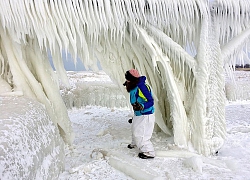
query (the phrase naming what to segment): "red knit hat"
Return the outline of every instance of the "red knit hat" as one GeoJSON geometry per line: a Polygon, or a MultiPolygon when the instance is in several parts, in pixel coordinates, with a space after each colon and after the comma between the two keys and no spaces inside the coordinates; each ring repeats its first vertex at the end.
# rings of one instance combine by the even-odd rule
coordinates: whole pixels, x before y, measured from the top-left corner
{"type": "Polygon", "coordinates": [[[137,78],[141,77],[140,76],[139,72],[135,69],[131,69],[130,71],[129,69],[130,74],[135,77],[137,78]]]}
{"type": "Polygon", "coordinates": [[[129,81],[133,81],[138,80],[138,79],[140,76],[139,72],[137,70],[133,69],[129,70],[125,73],[125,78],[129,81]]]}

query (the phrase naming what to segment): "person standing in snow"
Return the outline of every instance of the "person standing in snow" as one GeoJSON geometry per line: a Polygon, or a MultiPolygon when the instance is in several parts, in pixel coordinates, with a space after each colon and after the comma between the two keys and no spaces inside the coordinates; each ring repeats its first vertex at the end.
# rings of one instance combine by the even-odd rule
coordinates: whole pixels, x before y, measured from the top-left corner
{"type": "Polygon", "coordinates": [[[143,76],[140,76],[139,72],[134,69],[126,71],[125,76],[126,82],[122,85],[126,86],[127,91],[130,93],[130,102],[133,108],[134,112],[134,116],[132,122],[132,143],[128,145],[129,150],[130,149],[137,147],[140,151],[138,155],[141,159],[155,158],[155,153],[153,145],[150,140],[152,136],[155,121],[154,108],[154,100],[152,94],[151,88],[145,82],[147,77],[143,76]]]}

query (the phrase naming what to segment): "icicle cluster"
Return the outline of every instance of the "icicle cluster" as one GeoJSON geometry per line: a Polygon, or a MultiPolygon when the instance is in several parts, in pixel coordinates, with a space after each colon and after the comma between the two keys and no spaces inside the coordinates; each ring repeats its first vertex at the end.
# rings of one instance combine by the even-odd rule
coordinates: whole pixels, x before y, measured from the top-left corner
{"type": "Polygon", "coordinates": [[[96,62],[99,61],[103,69],[119,86],[122,92],[126,93],[122,85],[124,81],[124,72],[132,67],[139,70],[141,74],[145,75],[154,92],[156,110],[157,124],[164,132],[174,135],[175,143],[181,147],[188,148],[188,144],[192,144],[198,152],[208,155],[216,151],[219,147],[217,139],[225,138],[223,92],[224,85],[223,76],[223,66],[238,55],[245,56],[248,51],[247,44],[249,36],[249,0],[218,0],[213,2],[205,0],[143,0],[139,1],[129,0],[70,0],[27,0],[23,1],[6,0],[0,2],[0,41],[1,45],[0,58],[0,70],[1,78],[10,84],[14,91],[22,91],[24,95],[37,99],[45,105],[53,122],[58,124],[61,133],[67,142],[72,142],[73,134],[65,106],[60,96],[57,80],[57,76],[67,85],[69,85],[61,57],[62,50],[71,53],[75,60],[78,56],[87,68],[97,69],[96,62]],[[56,70],[56,75],[49,64],[47,54],[49,50],[51,53],[56,70]]]}
{"type": "Polygon", "coordinates": [[[250,23],[250,1],[246,0],[237,0],[233,1],[223,0],[217,0],[212,6],[213,10],[216,13],[216,17],[218,21],[218,27],[220,35],[219,36],[219,41],[222,47],[222,52],[224,61],[231,67],[234,67],[235,64],[243,64],[250,63],[250,60],[248,55],[249,51],[250,29],[249,31],[250,23]]]}

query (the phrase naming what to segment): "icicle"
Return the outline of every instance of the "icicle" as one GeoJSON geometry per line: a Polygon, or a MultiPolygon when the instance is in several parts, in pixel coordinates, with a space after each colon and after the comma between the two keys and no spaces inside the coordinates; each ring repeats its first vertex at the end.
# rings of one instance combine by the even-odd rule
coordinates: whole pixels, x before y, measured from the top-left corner
{"type": "Polygon", "coordinates": [[[89,2],[88,0],[84,0],[83,13],[86,12],[86,17],[87,23],[86,21],[87,27],[87,31],[88,37],[89,35],[91,40],[92,38],[92,32],[94,32],[94,26],[96,25],[92,24],[95,22],[92,21],[88,6],[89,6],[88,2],[89,2]]]}
{"type": "MultiPolygon", "coordinates": [[[[99,35],[102,27],[104,27],[104,23],[100,17],[99,12],[97,9],[97,4],[95,4],[99,2],[93,1],[92,2],[93,10],[92,8],[93,12],[92,12],[94,16],[95,14],[95,21],[99,23],[97,23],[98,28],[97,26],[97,30],[96,34],[99,35]]],[[[98,9],[100,5],[98,3],[98,9]]],[[[97,40],[98,38],[100,36],[97,36],[97,40]]]]}
{"type": "Polygon", "coordinates": [[[5,68],[6,68],[4,59],[1,52],[0,53],[0,77],[3,77],[4,75],[5,68]]]}
{"type": "MultiPolygon", "coordinates": [[[[97,27],[99,22],[97,22],[95,21],[95,17],[93,12],[93,8],[92,1],[88,1],[90,2],[87,2],[87,6],[85,7],[85,11],[88,7],[89,12],[89,16],[92,21],[92,24],[93,28],[91,32],[90,30],[91,36],[91,44],[93,44],[96,40],[97,42],[98,29],[97,27]]],[[[86,0],[85,1],[86,3],[86,0]]]]}
{"type": "Polygon", "coordinates": [[[60,1],[58,4],[57,0],[56,0],[56,4],[57,6],[55,7],[58,7],[58,14],[60,14],[60,16],[62,24],[62,29],[60,28],[58,28],[58,32],[62,40],[63,46],[66,52],[67,50],[68,52],[69,46],[69,39],[65,31],[67,31],[68,30],[67,19],[66,20],[65,13],[64,14],[62,4],[60,1]]]}
{"type": "Polygon", "coordinates": [[[104,0],[105,17],[107,18],[108,26],[109,24],[109,29],[115,28],[114,27],[114,19],[113,14],[111,8],[111,1],[107,0],[104,0]]]}
{"type": "Polygon", "coordinates": [[[86,17],[85,12],[83,8],[83,4],[81,0],[80,2],[79,0],[78,5],[76,5],[79,18],[80,18],[80,24],[84,25],[83,26],[83,29],[87,28],[86,27],[87,20],[86,17]]]}
{"type": "Polygon", "coordinates": [[[66,71],[63,64],[63,61],[61,61],[61,52],[62,52],[58,47],[57,45],[56,48],[52,53],[52,57],[53,63],[55,67],[56,71],[59,76],[59,79],[61,79],[63,84],[66,86],[64,87],[70,87],[70,86],[67,76],[66,71]]]}
{"type": "Polygon", "coordinates": [[[72,50],[73,53],[72,54],[74,61],[75,65],[77,61],[77,53],[76,40],[77,42],[76,37],[76,28],[74,24],[74,22],[75,18],[73,21],[72,14],[72,3],[69,3],[68,0],[66,4],[65,2],[65,9],[63,10],[68,9],[68,13],[67,15],[69,16],[66,16],[68,21],[70,24],[70,31],[68,31],[69,38],[70,40],[70,44],[73,49],[72,50]]]}
{"type": "Polygon", "coordinates": [[[103,25],[104,27],[103,28],[106,33],[108,30],[108,23],[106,18],[108,17],[102,15],[105,14],[104,3],[103,5],[103,0],[98,0],[98,8],[100,9],[99,14],[101,20],[102,18],[103,25]]]}
{"type": "MultiPolygon", "coordinates": [[[[51,4],[51,8],[52,14],[55,16],[53,16],[55,19],[55,25],[56,23],[59,27],[61,25],[59,23],[60,21],[57,14],[54,4],[55,3],[49,3],[51,4]]],[[[63,49],[61,40],[57,32],[57,31],[54,26],[52,26],[55,33],[56,39],[59,46],[60,51],[62,51],[62,49],[63,49]]],[[[53,25],[53,20],[52,23],[53,25]]]]}

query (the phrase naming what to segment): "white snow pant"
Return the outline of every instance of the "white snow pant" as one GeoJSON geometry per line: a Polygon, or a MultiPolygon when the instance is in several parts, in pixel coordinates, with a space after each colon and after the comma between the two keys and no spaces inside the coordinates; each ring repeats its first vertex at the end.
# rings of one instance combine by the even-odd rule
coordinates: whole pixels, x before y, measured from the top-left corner
{"type": "Polygon", "coordinates": [[[132,145],[136,145],[138,148],[140,152],[148,152],[152,155],[155,156],[155,153],[154,148],[150,140],[151,139],[154,127],[155,120],[155,116],[154,114],[150,114],[148,115],[135,116],[133,117],[132,126],[132,145]]]}

